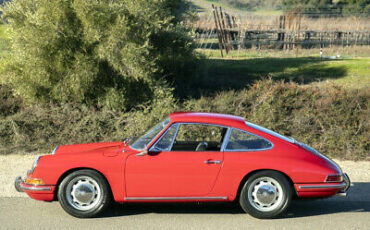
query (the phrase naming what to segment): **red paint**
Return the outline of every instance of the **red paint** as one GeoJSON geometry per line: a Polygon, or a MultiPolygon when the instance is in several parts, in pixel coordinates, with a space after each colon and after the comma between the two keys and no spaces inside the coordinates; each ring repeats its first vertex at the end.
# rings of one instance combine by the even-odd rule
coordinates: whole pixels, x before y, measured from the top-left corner
{"type": "MultiPolygon", "coordinates": [[[[185,112],[170,114],[170,123],[165,129],[169,127],[174,123],[203,123],[219,125],[241,129],[253,133],[266,139],[273,143],[274,147],[270,150],[250,152],[162,152],[157,154],[151,153],[145,156],[136,156],[141,151],[132,149],[121,142],[84,144],[63,146],[59,147],[55,155],[48,155],[42,157],[33,173],[28,177],[44,179],[45,185],[53,189],[49,192],[26,191],[28,195],[34,199],[48,201],[54,199],[55,192],[61,177],[70,171],[82,168],[88,168],[100,172],[107,180],[111,188],[115,202],[130,202],[124,198],[135,197],[197,197],[193,199],[175,200],[187,202],[200,201],[199,197],[216,197],[207,201],[223,200],[217,197],[225,197],[230,201],[234,200],[243,179],[251,173],[260,170],[275,170],[282,173],[291,180],[299,196],[304,197],[325,197],[335,195],[341,189],[299,189],[300,185],[311,185],[323,184],[328,175],[341,174],[341,170],[329,160],[310,152],[295,144],[283,140],[247,126],[243,118],[229,115],[205,113],[190,113],[185,112]],[[220,160],[222,164],[203,164],[207,160],[220,160]]],[[[157,138],[165,132],[164,129],[157,138]]],[[[159,202],[151,200],[145,202],[159,202]]]]}

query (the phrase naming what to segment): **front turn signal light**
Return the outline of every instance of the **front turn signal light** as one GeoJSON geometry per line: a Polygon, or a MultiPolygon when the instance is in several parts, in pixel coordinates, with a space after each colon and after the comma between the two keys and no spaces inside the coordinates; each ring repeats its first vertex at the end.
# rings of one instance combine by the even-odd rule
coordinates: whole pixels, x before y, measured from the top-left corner
{"type": "Polygon", "coordinates": [[[44,183],[42,179],[31,178],[27,178],[25,182],[26,184],[33,185],[44,185],[44,183]]]}
{"type": "Polygon", "coordinates": [[[343,177],[342,174],[336,174],[332,175],[328,175],[325,181],[325,182],[329,183],[336,182],[341,182],[343,181],[343,177]]]}

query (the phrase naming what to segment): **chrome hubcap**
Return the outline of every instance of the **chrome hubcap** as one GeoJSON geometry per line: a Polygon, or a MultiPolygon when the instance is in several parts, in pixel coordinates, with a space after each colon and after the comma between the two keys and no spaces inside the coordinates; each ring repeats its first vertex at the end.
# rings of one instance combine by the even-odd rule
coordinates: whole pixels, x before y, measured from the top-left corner
{"type": "Polygon", "coordinates": [[[74,184],[71,194],[74,199],[74,201],[79,203],[82,204],[89,204],[94,200],[96,191],[91,183],[79,181],[75,186],[74,184]]]}
{"type": "Polygon", "coordinates": [[[274,179],[269,177],[261,177],[254,180],[248,190],[248,199],[251,205],[257,209],[257,210],[265,212],[272,211],[279,207],[282,202],[283,196],[283,191],[280,184],[274,179]]]}
{"type": "Polygon", "coordinates": [[[101,197],[101,191],[100,187],[96,181],[90,177],[85,176],[81,176],[75,178],[71,180],[67,187],[66,193],[67,197],[67,200],[70,205],[76,209],[80,210],[85,211],[89,210],[95,207],[98,203],[101,197]]]}
{"type": "Polygon", "coordinates": [[[276,192],[276,188],[272,186],[269,184],[264,184],[255,189],[255,190],[254,194],[259,202],[263,204],[267,204],[267,205],[272,203],[276,197],[277,193],[276,192]]]}

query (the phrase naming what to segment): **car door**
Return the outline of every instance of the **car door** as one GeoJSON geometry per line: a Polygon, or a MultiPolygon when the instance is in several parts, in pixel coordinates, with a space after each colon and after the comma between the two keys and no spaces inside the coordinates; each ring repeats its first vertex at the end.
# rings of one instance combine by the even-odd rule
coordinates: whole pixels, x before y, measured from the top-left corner
{"type": "Polygon", "coordinates": [[[126,180],[126,197],[143,197],[158,198],[169,197],[173,198],[190,197],[205,197],[211,192],[221,168],[223,160],[222,144],[227,128],[218,126],[199,124],[173,124],[150,149],[147,155],[143,156],[133,155],[129,156],[126,162],[125,176],[126,180]]]}

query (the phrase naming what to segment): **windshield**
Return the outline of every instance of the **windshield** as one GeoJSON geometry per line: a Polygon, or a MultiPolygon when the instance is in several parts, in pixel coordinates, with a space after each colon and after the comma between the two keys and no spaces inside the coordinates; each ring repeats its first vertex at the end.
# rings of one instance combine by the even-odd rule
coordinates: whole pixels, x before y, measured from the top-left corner
{"type": "Polygon", "coordinates": [[[291,143],[293,143],[296,141],[292,138],[289,138],[282,135],[266,128],[262,127],[252,123],[245,121],[246,125],[258,130],[262,131],[276,137],[284,140],[291,143]]]}
{"type": "Polygon", "coordinates": [[[143,135],[140,137],[131,145],[130,146],[135,149],[144,149],[153,139],[154,138],[169,124],[170,120],[168,117],[166,120],[161,122],[153,127],[143,135]]]}

